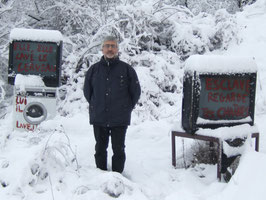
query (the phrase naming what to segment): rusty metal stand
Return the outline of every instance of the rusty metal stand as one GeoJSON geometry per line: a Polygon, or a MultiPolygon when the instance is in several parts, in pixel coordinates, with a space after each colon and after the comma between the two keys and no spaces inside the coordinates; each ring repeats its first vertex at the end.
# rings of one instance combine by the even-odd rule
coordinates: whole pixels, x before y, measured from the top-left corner
{"type": "MultiPolygon", "coordinates": [[[[217,177],[220,181],[221,179],[221,171],[222,157],[223,141],[222,139],[217,137],[200,135],[187,133],[185,132],[173,131],[171,132],[172,148],[172,164],[175,168],[176,166],[176,146],[175,137],[180,137],[194,139],[206,141],[213,142],[217,143],[217,151],[218,155],[217,164],[217,177]]],[[[258,151],[259,151],[259,133],[251,133],[251,137],[254,138],[255,138],[255,150],[258,151]]]]}

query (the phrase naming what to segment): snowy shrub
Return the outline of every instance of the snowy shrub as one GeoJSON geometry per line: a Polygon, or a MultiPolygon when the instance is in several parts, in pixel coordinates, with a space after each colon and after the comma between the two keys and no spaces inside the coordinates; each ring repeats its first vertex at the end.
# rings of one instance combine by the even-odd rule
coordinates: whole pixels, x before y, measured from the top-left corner
{"type": "Polygon", "coordinates": [[[205,0],[201,1],[193,0],[187,0],[187,7],[195,14],[199,14],[200,12],[211,13],[215,13],[216,10],[222,9],[226,9],[228,12],[233,13],[234,13],[239,10],[239,5],[238,1],[240,0],[205,0]]]}
{"type": "MultiPolygon", "coordinates": [[[[74,173],[78,173],[79,167],[75,152],[73,151],[70,140],[64,131],[63,128],[59,128],[60,130],[55,129],[50,131],[50,133],[49,137],[42,138],[44,146],[42,150],[37,153],[33,159],[29,162],[29,166],[24,167],[29,167],[27,176],[25,176],[24,180],[25,184],[27,184],[32,187],[37,186],[35,185],[40,185],[44,182],[48,182],[48,179],[51,183],[51,179],[56,180],[56,182],[61,182],[61,178],[63,177],[66,172],[66,170],[71,171],[74,173]]],[[[49,130],[48,130],[42,128],[38,131],[42,131],[42,133],[49,133],[49,130]]]]}
{"type": "Polygon", "coordinates": [[[79,167],[75,152],[74,151],[71,145],[70,139],[66,133],[65,132],[63,127],[61,126],[58,131],[56,128],[54,131],[49,137],[46,143],[41,156],[41,161],[45,164],[51,167],[60,169],[65,169],[63,168],[69,167],[74,169],[78,172],[79,167]]]}

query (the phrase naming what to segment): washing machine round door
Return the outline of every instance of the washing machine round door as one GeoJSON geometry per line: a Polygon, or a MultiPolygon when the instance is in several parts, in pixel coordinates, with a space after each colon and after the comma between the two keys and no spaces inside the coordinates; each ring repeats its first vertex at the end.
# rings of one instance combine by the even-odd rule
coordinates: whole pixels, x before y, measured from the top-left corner
{"type": "Polygon", "coordinates": [[[27,105],[24,109],[23,114],[25,120],[29,123],[35,125],[39,124],[46,119],[47,115],[47,110],[43,104],[39,102],[32,102],[28,104],[27,105]]]}

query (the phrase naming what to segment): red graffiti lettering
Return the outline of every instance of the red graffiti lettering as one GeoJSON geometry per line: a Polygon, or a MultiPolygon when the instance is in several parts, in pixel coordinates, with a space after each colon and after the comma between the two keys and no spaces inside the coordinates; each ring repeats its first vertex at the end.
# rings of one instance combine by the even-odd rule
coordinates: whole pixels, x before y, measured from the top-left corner
{"type": "Polygon", "coordinates": [[[235,89],[244,91],[249,92],[250,86],[249,88],[250,80],[248,79],[240,79],[218,78],[206,78],[205,81],[205,86],[206,90],[216,90],[231,91],[235,89]]]}
{"type": "Polygon", "coordinates": [[[28,63],[30,64],[26,63],[19,63],[18,66],[18,71],[19,73],[28,72],[56,72],[56,65],[44,64],[40,65],[38,64],[28,63]]]}
{"type": "Polygon", "coordinates": [[[23,112],[23,111],[18,104],[16,107],[16,112],[23,112]]]}
{"type": "Polygon", "coordinates": [[[206,108],[202,108],[203,114],[203,118],[213,119],[214,117],[214,111],[210,110],[211,109],[204,107],[206,108]]]}
{"type": "Polygon", "coordinates": [[[219,93],[215,93],[209,92],[208,95],[208,102],[213,101],[214,102],[218,102],[219,93]]]}
{"type": "Polygon", "coordinates": [[[223,119],[228,119],[236,117],[239,117],[244,118],[248,116],[249,114],[249,107],[244,106],[240,106],[236,104],[234,104],[233,107],[221,107],[217,110],[217,114],[218,118],[223,119]]]}
{"type": "Polygon", "coordinates": [[[206,78],[206,90],[212,90],[212,86],[211,88],[212,83],[212,79],[210,78],[206,78]]]}
{"type": "Polygon", "coordinates": [[[45,55],[39,55],[39,61],[43,62],[47,61],[47,54],[43,54],[45,55]]]}
{"type": "Polygon", "coordinates": [[[210,92],[208,92],[208,102],[229,102],[246,103],[246,100],[248,96],[248,94],[246,93],[243,94],[239,93],[232,92],[227,94],[215,92],[216,93],[210,92]]]}
{"type": "Polygon", "coordinates": [[[16,128],[20,128],[23,129],[30,131],[34,131],[36,129],[37,125],[33,125],[28,123],[22,123],[18,121],[16,121],[16,128]]]}
{"type": "Polygon", "coordinates": [[[29,61],[33,62],[34,60],[34,56],[35,55],[31,54],[17,53],[15,57],[16,60],[22,60],[29,61]]]}
{"type": "Polygon", "coordinates": [[[50,46],[39,44],[37,48],[38,53],[39,52],[52,53],[53,51],[53,46],[50,46]]]}
{"type": "Polygon", "coordinates": [[[22,97],[16,96],[16,104],[19,105],[17,104],[22,104],[26,105],[27,104],[27,100],[26,97],[22,97]]]}
{"type": "Polygon", "coordinates": [[[17,50],[22,51],[30,51],[30,44],[25,44],[17,42],[15,42],[13,46],[14,51],[19,51],[17,50]]]}

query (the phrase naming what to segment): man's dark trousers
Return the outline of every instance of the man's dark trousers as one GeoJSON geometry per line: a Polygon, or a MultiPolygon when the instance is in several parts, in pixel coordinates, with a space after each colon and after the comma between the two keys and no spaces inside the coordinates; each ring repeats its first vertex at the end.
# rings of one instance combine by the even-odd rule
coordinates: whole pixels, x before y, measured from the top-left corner
{"type": "Polygon", "coordinates": [[[109,136],[111,136],[111,140],[113,152],[112,161],[112,171],[115,171],[121,173],[123,171],[126,158],[125,153],[125,138],[126,134],[127,126],[112,127],[103,127],[95,125],[93,126],[94,130],[94,134],[96,142],[95,149],[95,160],[97,168],[99,168],[103,170],[107,170],[107,151],[109,140],[109,136]]]}

